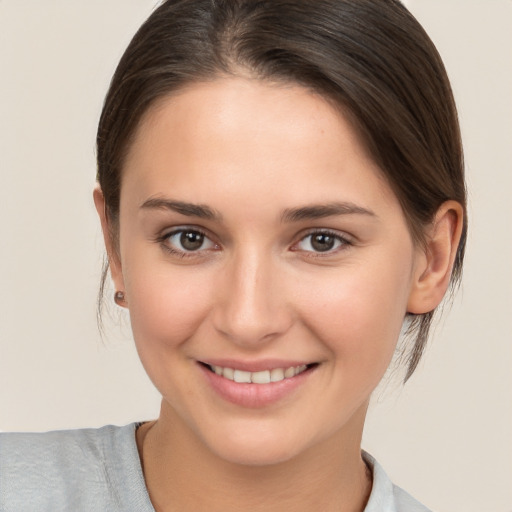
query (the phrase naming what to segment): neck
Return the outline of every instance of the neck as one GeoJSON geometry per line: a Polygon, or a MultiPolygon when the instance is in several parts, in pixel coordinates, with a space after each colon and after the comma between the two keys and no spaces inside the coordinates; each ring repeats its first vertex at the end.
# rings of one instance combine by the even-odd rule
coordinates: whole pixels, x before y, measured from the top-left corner
{"type": "Polygon", "coordinates": [[[362,428],[366,408],[360,412],[359,425],[337,433],[289,460],[271,465],[255,466],[241,465],[224,460],[210,450],[182,423],[177,415],[164,402],[160,418],[155,422],[142,426],[136,435],[147,487],[156,512],[207,510],[211,512],[227,512],[245,510],[253,512],[292,510],[296,512],[318,510],[333,512],[363,512],[371,490],[371,474],[362,460],[360,450],[362,428]]]}

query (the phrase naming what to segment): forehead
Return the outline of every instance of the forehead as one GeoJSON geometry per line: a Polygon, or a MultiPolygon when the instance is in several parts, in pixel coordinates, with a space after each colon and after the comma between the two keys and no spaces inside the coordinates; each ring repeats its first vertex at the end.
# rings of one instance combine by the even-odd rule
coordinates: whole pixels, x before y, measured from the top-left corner
{"type": "Polygon", "coordinates": [[[390,190],[380,170],[372,160],[348,119],[327,100],[301,86],[285,84],[271,84],[251,79],[232,78],[194,84],[155,103],[142,119],[128,153],[123,171],[123,188],[136,188],[139,195],[179,193],[195,201],[208,202],[212,194],[223,192],[226,199],[231,194],[280,199],[291,203],[309,201],[342,200],[356,188],[369,200],[376,195],[389,199],[390,190]]]}

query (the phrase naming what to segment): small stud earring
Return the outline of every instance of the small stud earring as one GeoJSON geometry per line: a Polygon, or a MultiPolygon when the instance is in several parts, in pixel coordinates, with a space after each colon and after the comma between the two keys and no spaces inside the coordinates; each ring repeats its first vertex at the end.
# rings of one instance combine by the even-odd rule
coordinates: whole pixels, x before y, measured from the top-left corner
{"type": "Polygon", "coordinates": [[[125,296],[124,292],[120,291],[116,291],[114,295],[114,300],[117,305],[122,307],[126,306],[125,296]]]}

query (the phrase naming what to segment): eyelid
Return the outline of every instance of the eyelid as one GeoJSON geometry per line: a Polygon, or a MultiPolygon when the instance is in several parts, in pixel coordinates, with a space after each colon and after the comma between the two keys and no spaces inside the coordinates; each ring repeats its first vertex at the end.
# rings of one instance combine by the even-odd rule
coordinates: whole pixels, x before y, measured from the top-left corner
{"type": "Polygon", "coordinates": [[[155,242],[159,243],[163,250],[171,254],[182,258],[193,257],[199,257],[204,256],[204,253],[220,248],[219,244],[215,241],[213,236],[210,235],[208,231],[198,226],[190,225],[181,225],[165,230],[155,238],[155,242]],[[212,248],[200,249],[193,251],[181,250],[173,247],[167,242],[169,238],[176,235],[188,231],[198,233],[202,235],[205,239],[209,240],[214,247],[212,248]]]}
{"type": "Polygon", "coordinates": [[[290,249],[297,252],[301,251],[311,257],[328,257],[346,249],[354,244],[354,238],[348,234],[327,228],[312,228],[302,233],[301,232],[300,236],[290,249]],[[337,248],[323,252],[319,251],[308,251],[297,248],[298,244],[305,240],[308,237],[317,234],[321,234],[330,236],[341,242],[341,245],[337,248]]]}
{"type": "Polygon", "coordinates": [[[160,230],[159,229],[159,234],[154,238],[159,239],[164,239],[176,233],[186,231],[190,231],[197,232],[212,240],[216,237],[207,229],[201,226],[192,224],[180,224],[173,226],[169,226],[160,230]]]}
{"type": "MultiPolygon", "coordinates": [[[[204,253],[218,250],[222,247],[215,239],[216,237],[210,234],[210,232],[202,227],[194,225],[180,225],[163,230],[160,234],[155,237],[154,241],[160,244],[162,249],[173,255],[184,258],[191,257],[205,257],[204,253]],[[210,248],[187,251],[174,248],[167,242],[170,237],[186,231],[197,232],[203,236],[214,245],[210,248]]],[[[296,241],[291,245],[290,250],[296,252],[302,252],[308,255],[308,257],[329,257],[354,245],[355,240],[353,236],[343,232],[327,228],[311,228],[302,232],[296,237],[296,241]],[[340,242],[340,246],[336,248],[322,252],[323,251],[306,250],[296,247],[308,237],[316,234],[321,234],[331,236],[340,242]]]]}

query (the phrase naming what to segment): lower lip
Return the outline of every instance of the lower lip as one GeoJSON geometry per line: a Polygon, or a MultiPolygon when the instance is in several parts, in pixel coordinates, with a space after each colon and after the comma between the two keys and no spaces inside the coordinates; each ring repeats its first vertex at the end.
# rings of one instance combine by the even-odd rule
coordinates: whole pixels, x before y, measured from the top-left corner
{"type": "Polygon", "coordinates": [[[282,381],[265,384],[238,383],[220,376],[210,370],[201,364],[197,364],[213,390],[225,400],[229,402],[243,407],[252,408],[262,408],[279,402],[289,396],[301,386],[305,383],[317,367],[316,365],[293,377],[283,379],[282,381]]]}

